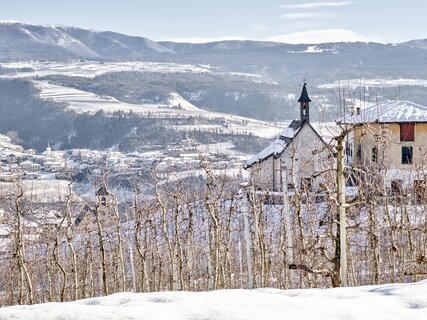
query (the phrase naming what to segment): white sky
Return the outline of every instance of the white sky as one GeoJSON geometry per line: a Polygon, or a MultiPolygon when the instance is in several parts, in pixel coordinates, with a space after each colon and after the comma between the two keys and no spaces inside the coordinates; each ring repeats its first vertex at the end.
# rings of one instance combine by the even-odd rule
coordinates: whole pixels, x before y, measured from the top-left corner
{"type": "Polygon", "coordinates": [[[248,39],[296,42],[356,41],[401,42],[418,38],[427,38],[426,0],[254,0],[123,0],[119,1],[107,0],[75,0],[71,1],[49,0],[15,0],[0,2],[0,20],[15,20],[36,24],[60,24],[98,30],[107,30],[147,37],[154,40],[173,40],[202,42],[221,39],[248,39]]]}

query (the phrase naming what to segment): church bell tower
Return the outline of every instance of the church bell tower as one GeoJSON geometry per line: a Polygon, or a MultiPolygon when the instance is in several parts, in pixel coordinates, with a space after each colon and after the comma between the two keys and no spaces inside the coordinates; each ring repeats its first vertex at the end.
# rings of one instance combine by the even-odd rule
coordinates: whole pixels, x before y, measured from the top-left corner
{"type": "Polygon", "coordinates": [[[301,124],[306,121],[308,124],[309,122],[309,104],[311,101],[308,95],[306,86],[308,85],[305,82],[302,89],[301,95],[298,101],[300,104],[300,116],[301,124]]]}

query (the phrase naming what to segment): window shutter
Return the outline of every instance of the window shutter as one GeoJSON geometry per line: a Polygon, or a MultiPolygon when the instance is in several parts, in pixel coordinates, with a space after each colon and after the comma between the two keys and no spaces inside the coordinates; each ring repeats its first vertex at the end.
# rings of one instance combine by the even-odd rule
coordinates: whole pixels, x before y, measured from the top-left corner
{"type": "Polygon", "coordinates": [[[415,124],[413,123],[403,123],[401,124],[400,125],[400,141],[414,141],[414,134],[415,124]]]}

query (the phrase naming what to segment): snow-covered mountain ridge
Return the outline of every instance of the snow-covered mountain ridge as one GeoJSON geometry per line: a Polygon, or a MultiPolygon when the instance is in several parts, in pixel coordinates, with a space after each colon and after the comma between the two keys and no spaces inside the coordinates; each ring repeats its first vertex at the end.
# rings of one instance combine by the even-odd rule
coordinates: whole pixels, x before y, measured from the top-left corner
{"type": "Polygon", "coordinates": [[[35,25],[12,21],[4,21],[0,23],[0,51],[4,59],[14,59],[14,55],[19,59],[70,59],[74,58],[97,59],[107,59],[127,57],[128,58],[141,58],[150,54],[173,53],[171,50],[157,43],[142,37],[132,37],[112,32],[101,32],[70,27],[46,25],[35,25]]]}

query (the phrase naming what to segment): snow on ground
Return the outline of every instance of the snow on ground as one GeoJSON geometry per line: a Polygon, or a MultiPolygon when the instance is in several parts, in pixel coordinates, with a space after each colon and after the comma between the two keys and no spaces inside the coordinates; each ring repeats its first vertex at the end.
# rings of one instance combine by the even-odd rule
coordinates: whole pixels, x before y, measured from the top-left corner
{"type": "Polygon", "coordinates": [[[251,133],[256,136],[267,138],[271,138],[277,135],[281,131],[277,126],[261,121],[243,117],[226,114],[211,112],[197,108],[178,94],[172,95],[173,102],[172,105],[137,104],[133,104],[122,102],[110,96],[100,96],[93,93],[64,86],[56,85],[43,81],[34,81],[35,84],[41,91],[40,97],[44,99],[52,99],[56,101],[67,103],[69,108],[77,112],[90,112],[94,113],[100,110],[107,112],[112,112],[121,110],[127,112],[131,111],[154,118],[173,117],[179,118],[192,117],[202,117],[206,119],[215,119],[223,122],[227,122],[227,126],[219,125],[205,125],[207,126],[193,125],[173,126],[174,129],[188,131],[199,130],[203,130],[215,132],[219,130],[225,134],[236,134],[251,133]],[[180,104],[183,109],[174,109],[170,107],[177,102],[180,104]]]}
{"type": "Polygon", "coordinates": [[[196,146],[196,150],[201,154],[209,154],[207,153],[216,154],[238,155],[237,154],[245,155],[235,150],[235,145],[231,142],[218,142],[220,143],[203,144],[205,145],[196,146]]]}
{"type": "Polygon", "coordinates": [[[359,87],[372,88],[370,87],[384,88],[388,87],[411,86],[418,86],[427,87],[427,79],[401,79],[403,78],[395,79],[384,79],[378,78],[380,79],[357,79],[341,80],[326,84],[320,85],[319,88],[326,89],[334,89],[340,87],[358,88],[359,87]]]}
{"type": "MultiPolygon", "coordinates": [[[[19,194],[19,189],[21,185],[25,197],[29,199],[35,203],[52,203],[56,202],[65,201],[67,194],[67,189],[69,182],[65,180],[23,180],[19,187],[18,184],[10,182],[0,182],[0,196],[12,195],[15,194],[15,195],[19,194]]],[[[75,201],[79,200],[75,195],[75,201]]]]}
{"type": "Polygon", "coordinates": [[[316,45],[312,45],[314,46],[308,46],[306,50],[302,51],[289,51],[289,53],[322,53],[326,52],[335,54],[339,54],[338,47],[335,45],[330,48],[322,48],[316,45]]]}
{"type": "Polygon", "coordinates": [[[40,98],[45,99],[51,99],[69,104],[69,108],[77,112],[85,112],[89,111],[94,113],[100,110],[104,110],[106,112],[112,112],[120,110],[127,112],[131,111],[138,112],[150,112],[161,105],[152,105],[148,104],[140,105],[132,104],[121,102],[114,98],[109,96],[100,96],[93,93],[72,88],[48,83],[43,81],[35,81],[35,86],[41,90],[40,98]]]}
{"type": "MultiPolygon", "coordinates": [[[[162,179],[159,183],[161,185],[168,184],[172,182],[179,181],[191,177],[202,177],[206,178],[208,177],[204,169],[198,169],[195,165],[193,169],[188,170],[184,170],[175,172],[168,172],[163,175],[161,173],[157,175],[162,179]]],[[[248,173],[242,170],[240,164],[238,168],[231,168],[217,169],[211,170],[212,174],[219,177],[227,177],[233,179],[239,179],[248,178],[248,173]]]]}
{"type": "MultiPolygon", "coordinates": [[[[41,89],[41,97],[51,99],[69,104],[69,108],[77,112],[90,112],[94,113],[100,110],[111,112],[120,110],[127,112],[131,111],[147,115],[154,118],[173,117],[186,117],[199,116],[210,119],[224,120],[228,122],[225,126],[213,125],[201,129],[209,131],[217,131],[219,126],[224,134],[250,133],[256,136],[267,138],[271,138],[277,135],[280,130],[277,126],[264,122],[242,117],[225,114],[215,113],[200,109],[176,93],[171,93],[168,101],[164,104],[132,104],[119,101],[113,97],[101,96],[88,92],[58,85],[54,85],[44,81],[38,81],[37,77],[56,75],[88,77],[94,77],[109,72],[133,71],[146,72],[175,73],[213,73],[251,77],[255,82],[264,81],[258,75],[243,73],[229,73],[208,65],[196,65],[169,63],[147,62],[132,61],[128,62],[106,62],[84,61],[62,62],[49,62],[29,61],[27,62],[2,63],[2,68],[29,68],[30,71],[19,72],[15,74],[8,74],[0,76],[0,78],[9,78],[32,77],[37,87],[41,89]],[[181,109],[171,108],[180,105],[181,109]]],[[[200,130],[198,126],[174,128],[178,130],[200,130]]]]}
{"type": "Polygon", "coordinates": [[[322,49],[317,46],[308,46],[308,48],[304,51],[302,52],[307,53],[322,53],[323,51],[323,49],[322,49]]]}
{"type": "MultiPolygon", "coordinates": [[[[204,66],[184,64],[152,62],[141,62],[137,61],[125,62],[102,62],[90,61],[68,62],[50,62],[28,61],[30,62],[6,63],[1,63],[2,67],[7,68],[31,68],[35,71],[17,73],[12,77],[30,77],[39,76],[60,75],[84,77],[90,78],[110,72],[132,71],[147,72],[174,73],[211,73],[211,68],[208,66],[204,66]]],[[[7,74],[5,77],[10,77],[7,74]]]]}
{"type": "Polygon", "coordinates": [[[88,319],[107,320],[165,319],[172,320],[220,319],[229,320],[238,319],[253,320],[257,319],[274,320],[292,319],[305,320],[341,320],[345,319],[356,320],[399,320],[406,319],[416,320],[427,319],[427,280],[411,284],[395,284],[349,288],[292,290],[265,289],[245,290],[222,290],[206,292],[166,292],[138,294],[134,293],[121,293],[99,298],[94,298],[65,303],[49,303],[30,306],[17,306],[0,309],[0,320],[28,320],[84,320],[88,319]]]}
{"type": "Polygon", "coordinates": [[[172,107],[177,107],[181,109],[187,110],[191,110],[196,111],[200,110],[200,109],[188,101],[183,98],[182,96],[177,93],[173,93],[173,92],[169,94],[169,98],[168,99],[167,104],[172,107]]]}
{"type": "MultiPolygon", "coordinates": [[[[230,72],[224,71],[220,68],[208,65],[198,65],[171,63],[134,61],[122,62],[108,62],[86,61],[58,62],[29,61],[27,62],[21,62],[1,63],[2,68],[29,68],[33,70],[29,71],[23,71],[8,75],[2,75],[0,78],[41,77],[55,75],[82,77],[92,78],[106,73],[115,72],[131,71],[140,72],[175,73],[213,73],[221,75],[236,76],[249,78],[256,82],[274,83],[270,80],[266,79],[259,75],[250,73],[230,72]]],[[[74,43],[64,42],[70,45],[77,45],[74,43]]]]}

